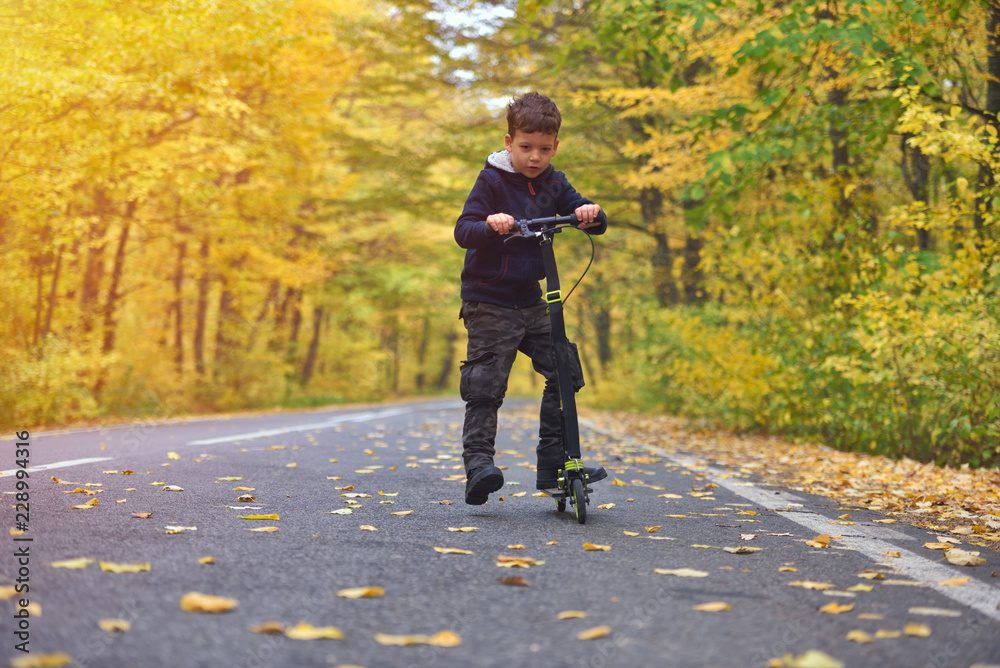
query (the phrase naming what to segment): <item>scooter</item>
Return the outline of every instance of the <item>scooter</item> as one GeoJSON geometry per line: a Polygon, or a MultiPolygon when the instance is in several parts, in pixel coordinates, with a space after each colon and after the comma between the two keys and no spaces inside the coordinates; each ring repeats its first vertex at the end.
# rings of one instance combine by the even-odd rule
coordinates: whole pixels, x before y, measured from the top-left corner
{"type": "MultiPolygon", "coordinates": [[[[546,290],[544,295],[551,324],[552,347],[555,357],[560,398],[560,408],[563,430],[564,464],[559,473],[557,490],[549,493],[556,501],[558,512],[565,512],[567,500],[574,509],[578,523],[585,524],[591,489],[583,466],[580,445],[580,437],[575,395],[584,385],[582,367],[576,345],[567,340],[563,304],[589,270],[594,258],[593,240],[588,233],[592,248],[591,259],[580,278],[564,298],[561,290],[553,246],[554,236],[567,228],[584,231],[574,225],[577,221],[575,214],[571,215],[519,220],[515,221],[515,233],[505,239],[504,243],[534,240],[540,245],[546,276],[546,290]]],[[[487,224],[486,230],[487,236],[495,236],[496,232],[487,224]]]]}

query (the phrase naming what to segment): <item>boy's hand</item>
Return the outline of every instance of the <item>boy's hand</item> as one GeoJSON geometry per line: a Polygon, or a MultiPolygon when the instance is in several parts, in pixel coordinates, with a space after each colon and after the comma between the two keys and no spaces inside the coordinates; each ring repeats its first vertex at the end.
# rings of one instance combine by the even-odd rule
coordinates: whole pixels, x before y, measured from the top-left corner
{"type": "Polygon", "coordinates": [[[583,229],[599,225],[595,220],[601,211],[601,207],[596,204],[588,204],[581,206],[575,210],[575,214],[579,222],[578,228],[583,229]]]}
{"type": "Polygon", "coordinates": [[[508,214],[499,213],[488,216],[486,221],[498,234],[503,235],[509,234],[514,227],[515,223],[514,217],[508,214]]]}

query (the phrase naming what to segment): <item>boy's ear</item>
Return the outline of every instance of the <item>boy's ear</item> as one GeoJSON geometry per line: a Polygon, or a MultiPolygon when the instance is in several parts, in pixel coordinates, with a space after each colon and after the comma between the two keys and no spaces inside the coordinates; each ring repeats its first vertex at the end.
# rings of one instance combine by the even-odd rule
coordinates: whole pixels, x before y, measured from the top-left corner
{"type": "Polygon", "coordinates": [[[512,152],[513,144],[513,137],[508,133],[505,137],[505,148],[508,152],[512,152]]]}

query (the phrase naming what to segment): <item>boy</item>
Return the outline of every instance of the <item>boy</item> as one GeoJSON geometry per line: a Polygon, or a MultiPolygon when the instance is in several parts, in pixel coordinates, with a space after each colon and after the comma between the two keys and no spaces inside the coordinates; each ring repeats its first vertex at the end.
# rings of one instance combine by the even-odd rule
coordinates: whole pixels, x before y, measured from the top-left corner
{"type": "MultiPolygon", "coordinates": [[[[561,116],[555,104],[546,96],[531,92],[513,100],[507,107],[508,133],[505,138],[505,150],[490,154],[467,200],[454,232],[457,243],[467,250],[462,275],[462,304],[460,315],[468,332],[468,359],[462,363],[460,389],[466,408],[463,436],[467,505],[481,505],[504,484],[503,474],[493,463],[498,410],[505,395],[509,374],[518,350],[530,357],[535,370],[545,377],[540,413],[536,488],[555,489],[563,462],[562,429],[556,367],[551,350],[550,323],[539,282],[545,275],[539,244],[517,240],[505,243],[517,219],[576,214],[581,228],[592,234],[604,234],[608,220],[599,206],[581,196],[549,162],[557,150],[561,116]]],[[[604,468],[583,468],[591,483],[608,477],[604,468]]]]}

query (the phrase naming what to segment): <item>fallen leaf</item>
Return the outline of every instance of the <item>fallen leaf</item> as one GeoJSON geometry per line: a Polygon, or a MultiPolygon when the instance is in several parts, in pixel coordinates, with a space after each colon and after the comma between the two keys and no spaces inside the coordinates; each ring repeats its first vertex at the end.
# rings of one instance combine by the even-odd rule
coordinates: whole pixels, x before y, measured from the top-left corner
{"type": "Polygon", "coordinates": [[[11,668],[61,668],[69,665],[73,663],[74,659],[66,653],[58,653],[36,654],[15,657],[10,660],[11,668]]]}
{"type": "Polygon", "coordinates": [[[228,477],[223,477],[217,478],[217,480],[224,481],[240,481],[243,479],[242,476],[232,476],[228,477]]]}
{"type": "Polygon", "coordinates": [[[448,527],[446,530],[449,532],[468,532],[477,531],[479,527],[473,527],[448,527]]]}
{"type": "Polygon", "coordinates": [[[255,532],[260,532],[267,533],[276,532],[280,529],[274,526],[266,526],[268,527],[249,528],[245,530],[255,532]]]}
{"type": "Polygon", "coordinates": [[[884,619],[884,615],[876,613],[861,613],[857,615],[858,619],[873,620],[880,620],[884,619]]]}
{"type": "Polygon", "coordinates": [[[370,498],[370,495],[365,493],[350,492],[339,495],[342,497],[353,498],[370,498]]]}
{"type": "Polygon", "coordinates": [[[204,565],[210,565],[215,564],[215,556],[206,556],[198,559],[198,563],[204,565]]]}
{"type": "Polygon", "coordinates": [[[671,575],[679,577],[707,577],[710,573],[703,571],[688,568],[668,569],[656,568],[658,569],[654,569],[654,573],[660,575],[671,575]]]}
{"type": "Polygon", "coordinates": [[[350,508],[344,508],[339,510],[329,511],[318,511],[327,514],[336,514],[341,515],[352,514],[353,510],[350,508]]]}
{"type": "Polygon", "coordinates": [[[890,552],[886,552],[882,553],[882,556],[894,558],[901,558],[901,553],[898,551],[888,551],[890,552]]]}
{"type": "Polygon", "coordinates": [[[130,515],[136,518],[147,518],[151,517],[152,513],[153,512],[137,512],[133,511],[130,515]]]}
{"type": "Polygon", "coordinates": [[[712,612],[729,611],[733,610],[732,609],[729,603],[723,602],[709,602],[690,607],[692,610],[712,612]]]}
{"type": "Polygon", "coordinates": [[[880,523],[891,524],[896,523],[897,520],[893,519],[879,519],[878,520],[874,520],[872,521],[876,523],[880,523]]]}
{"type": "Polygon", "coordinates": [[[884,580],[886,575],[873,571],[867,570],[857,575],[858,577],[872,580],[884,580]]]}
{"type": "Polygon", "coordinates": [[[167,534],[177,534],[182,533],[188,531],[193,531],[197,529],[197,527],[182,526],[176,525],[168,525],[164,527],[167,534]]]}
{"type": "Polygon", "coordinates": [[[434,547],[433,549],[437,552],[444,554],[462,554],[469,555],[473,554],[473,551],[456,548],[434,547]]]}
{"type": "Polygon", "coordinates": [[[859,583],[846,589],[846,591],[851,592],[869,592],[874,589],[874,585],[868,585],[861,583],[859,583]]]}
{"type": "Polygon", "coordinates": [[[284,635],[289,638],[294,639],[310,640],[319,639],[344,639],[344,634],[340,629],[331,626],[323,627],[315,627],[305,622],[300,622],[295,626],[284,630],[284,635]]]}
{"type": "Polygon", "coordinates": [[[841,614],[853,610],[855,604],[840,604],[836,602],[832,602],[819,608],[819,612],[830,614],[841,614]]]}
{"type": "Polygon", "coordinates": [[[130,564],[118,564],[104,561],[100,561],[100,569],[105,572],[122,573],[134,573],[150,571],[152,566],[148,563],[130,564]]]}
{"type": "Polygon", "coordinates": [[[963,615],[960,611],[947,609],[928,607],[912,607],[907,611],[911,614],[929,616],[954,617],[959,617],[963,615]]]}
{"type": "Polygon", "coordinates": [[[366,531],[370,531],[374,532],[379,530],[377,528],[371,525],[361,525],[359,530],[366,531]]]}
{"type": "Polygon", "coordinates": [[[739,546],[737,547],[723,547],[724,551],[734,554],[745,554],[758,552],[763,550],[766,548],[743,546],[739,546]]]}
{"type": "Polygon", "coordinates": [[[858,643],[865,643],[874,642],[875,638],[868,633],[862,630],[851,630],[846,635],[846,639],[858,643]]]}
{"type": "Polygon", "coordinates": [[[634,537],[639,535],[639,533],[637,532],[627,531],[623,531],[623,535],[634,537]]]}
{"type": "Polygon", "coordinates": [[[966,577],[958,577],[938,582],[937,585],[950,586],[962,586],[970,582],[972,578],[966,577]]]}
{"type": "Polygon", "coordinates": [[[806,580],[808,581],[796,581],[788,583],[791,586],[797,586],[812,590],[818,590],[820,591],[834,588],[836,586],[832,583],[827,583],[817,582],[806,580]]]}
{"type": "Polygon", "coordinates": [[[98,626],[103,630],[107,632],[126,632],[132,629],[129,621],[122,619],[102,619],[98,621],[98,626]]]}
{"type": "Polygon", "coordinates": [[[389,514],[400,516],[412,514],[415,511],[411,510],[408,510],[404,511],[400,511],[392,512],[389,514]]]}
{"type": "Polygon", "coordinates": [[[613,545],[603,545],[588,543],[583,543],[583,548],[588,551],[609,551],[613,545]]]}
{"type": "Polygon", "coordinates": [[[498,581],[505,585],[512,586],[522,586],[526,587],[530,585],[527,580],[522,576],[507,576],[498,578],[498,581]]]}
{"type": "Polygon", "coordinates": [[[167,453],[167,457],[172,460],[179,460],[181,456],[177,453],[172,451],[167,453]]]}
{"type": "Polygon", "coordinates": [[[381,490],[378,492],[379,496],[394,497],[398,496],[399,492],[391,493],[387,493],[381,490]]]}
{"type": "Polygon", "coordinates": [[[782,566],[778,568],[779,572],[797,572],[797,568],[792,566],[782,566]]]}
{"type": "Polygon", "coordinates": [[[577,634],[577,639],[582,640],[594,640],[608,636],[612,630],[610,626],[600,626],[582,631],[577,634]]]}
{"type": "Polygon", "coordinates": [[[758,534],[748,533],[741,533],[740,535],[740,539],[749,541],[758,538],[758,534]]]}
{"type": "Polygon", "coordinates": [[[337,591],[337,596],[344,598],[354,599],[363,598],[373,598],[385,595],[385,589],[381,587],[368,586],[364,587],[348,588],[337,591]]]}
{"type": "Polygon", "coordinates": [[[588,614],[584,611],[567,610],[559,613],[558,612],[557,619],[561,620],[570,619],[585,618],[588,614]]]}
{"type": "Polygon", "coordinates": [[[843,663],[818,650],[810,650],[795,658],[790,654],[786,654],[784,657],[770,660],[767,664],[767,668],[845,668],[843,663]]]}
{"type": "Polygon", "coordinates": [[[279,634],[284,632],[284,624],[276,621],[270,621],[249,627],[251,632],[261,634],[279,634]]]}
{"type": "Polygon", "coordinates": [[[597,506],[599,510],[600,509],[609,509],[614,507],[616,505],[613,503],[605,503],[607,504],[602,504],[597,506]]]}
{"type": "Polygon", "coordinates": [[[945,558],[951,563],[960,566],[977,566],[986,563],[986,560],[978,556],[979,552],[966,551],[960,549],[955,548],[944,551],[945,558]]]}
{"type": "Polygon", "coordinates": [[[441,647],[455,647],[461,644],[460,636],[453,631],[443,630],[431,636],[421,635],[393,635],[378,633],[374,634],[375,641],[386,646],[410,646],[423,644],[441,647]]]}
{"type": "Polygon", "coordinates": [[[163,487],[163,491],[174,492],[182,492],[185,490],[179,486],[173,485],[167,485],[163,487]]]}
{"type": "Polygon", "coordinates": [[[905,624],[903,631],[904,634],[911,637],[929,637],[931,634],[931,629],[927,625],[915,623],[905,624]]]}
{"type": "Polygon", "coordinates": [[[821,548],[828,548],[830,545],[831,538],[829,534],[822,534],[815,537],[810,541],[806,541],[806,544],[812,547],[821,548]]]}
{"type": "Polygon", "coordinates": [[[513,544],[511,545],[506,545],[507,549],[518,550],[522,550],[526,547],[522,544],[513,544]]]}
{"type": "Polygon", "coordinates": [[[504,555],[499,555],[496,559],[496,565],[501,567],[510,568],[528,568],[534,565],[538,565],[544,562],[536,562],[533,558],[504,555]]]}
{"type": "Polygon", "coordinates": [[[613,479],[611,484],[614,486],[627,486],[627,483],[619,479],[615,478],[616,479],[613,479]]]}
{"type": "Polygon", "coordinates": [[[96,562],[94,559],[86,558],[78,558],[74,559],[70,559],[52,562],[49,564],[53,567],[59,568],[80,569],[86,568],[88,564],[96,562]]]}
{"type": "Polygon", "coordinates": [[[229,611],[238,606],[238,601],[231,598],[217,596],[204,594],[197,592],[188,592],[180,599],[180,606],[183,611],[188,612],[211,613],[220,613],[229,611]]]}
{"type": "Polygon", "coordinates": [[[662,525],[652,526],[647,525],[644,530],[648,533],[653,533],[657,532],[661,527],[662,529],[662,525]]]}
{"type": "Polygon", "coordinates": [[[880,629],[876,631],[875,636],[876,639],[897,638],[902,637],[902,632],[897,630],[880,629]]]}
{"type": "Polygon", "coordinates": [[[923,547],[928,549],[935,550],[947,550],[952,549],[953,546],[951,544],[942,542],[927,542],[929,543],[924,543],[923,547]]]}
{"type": "Polygon", "coordinates": [[[280,520],[279,514],[253,514],[249,515],[239,516],[239,519],[252,520],[271,520],[275,521],[280,520]]]}

